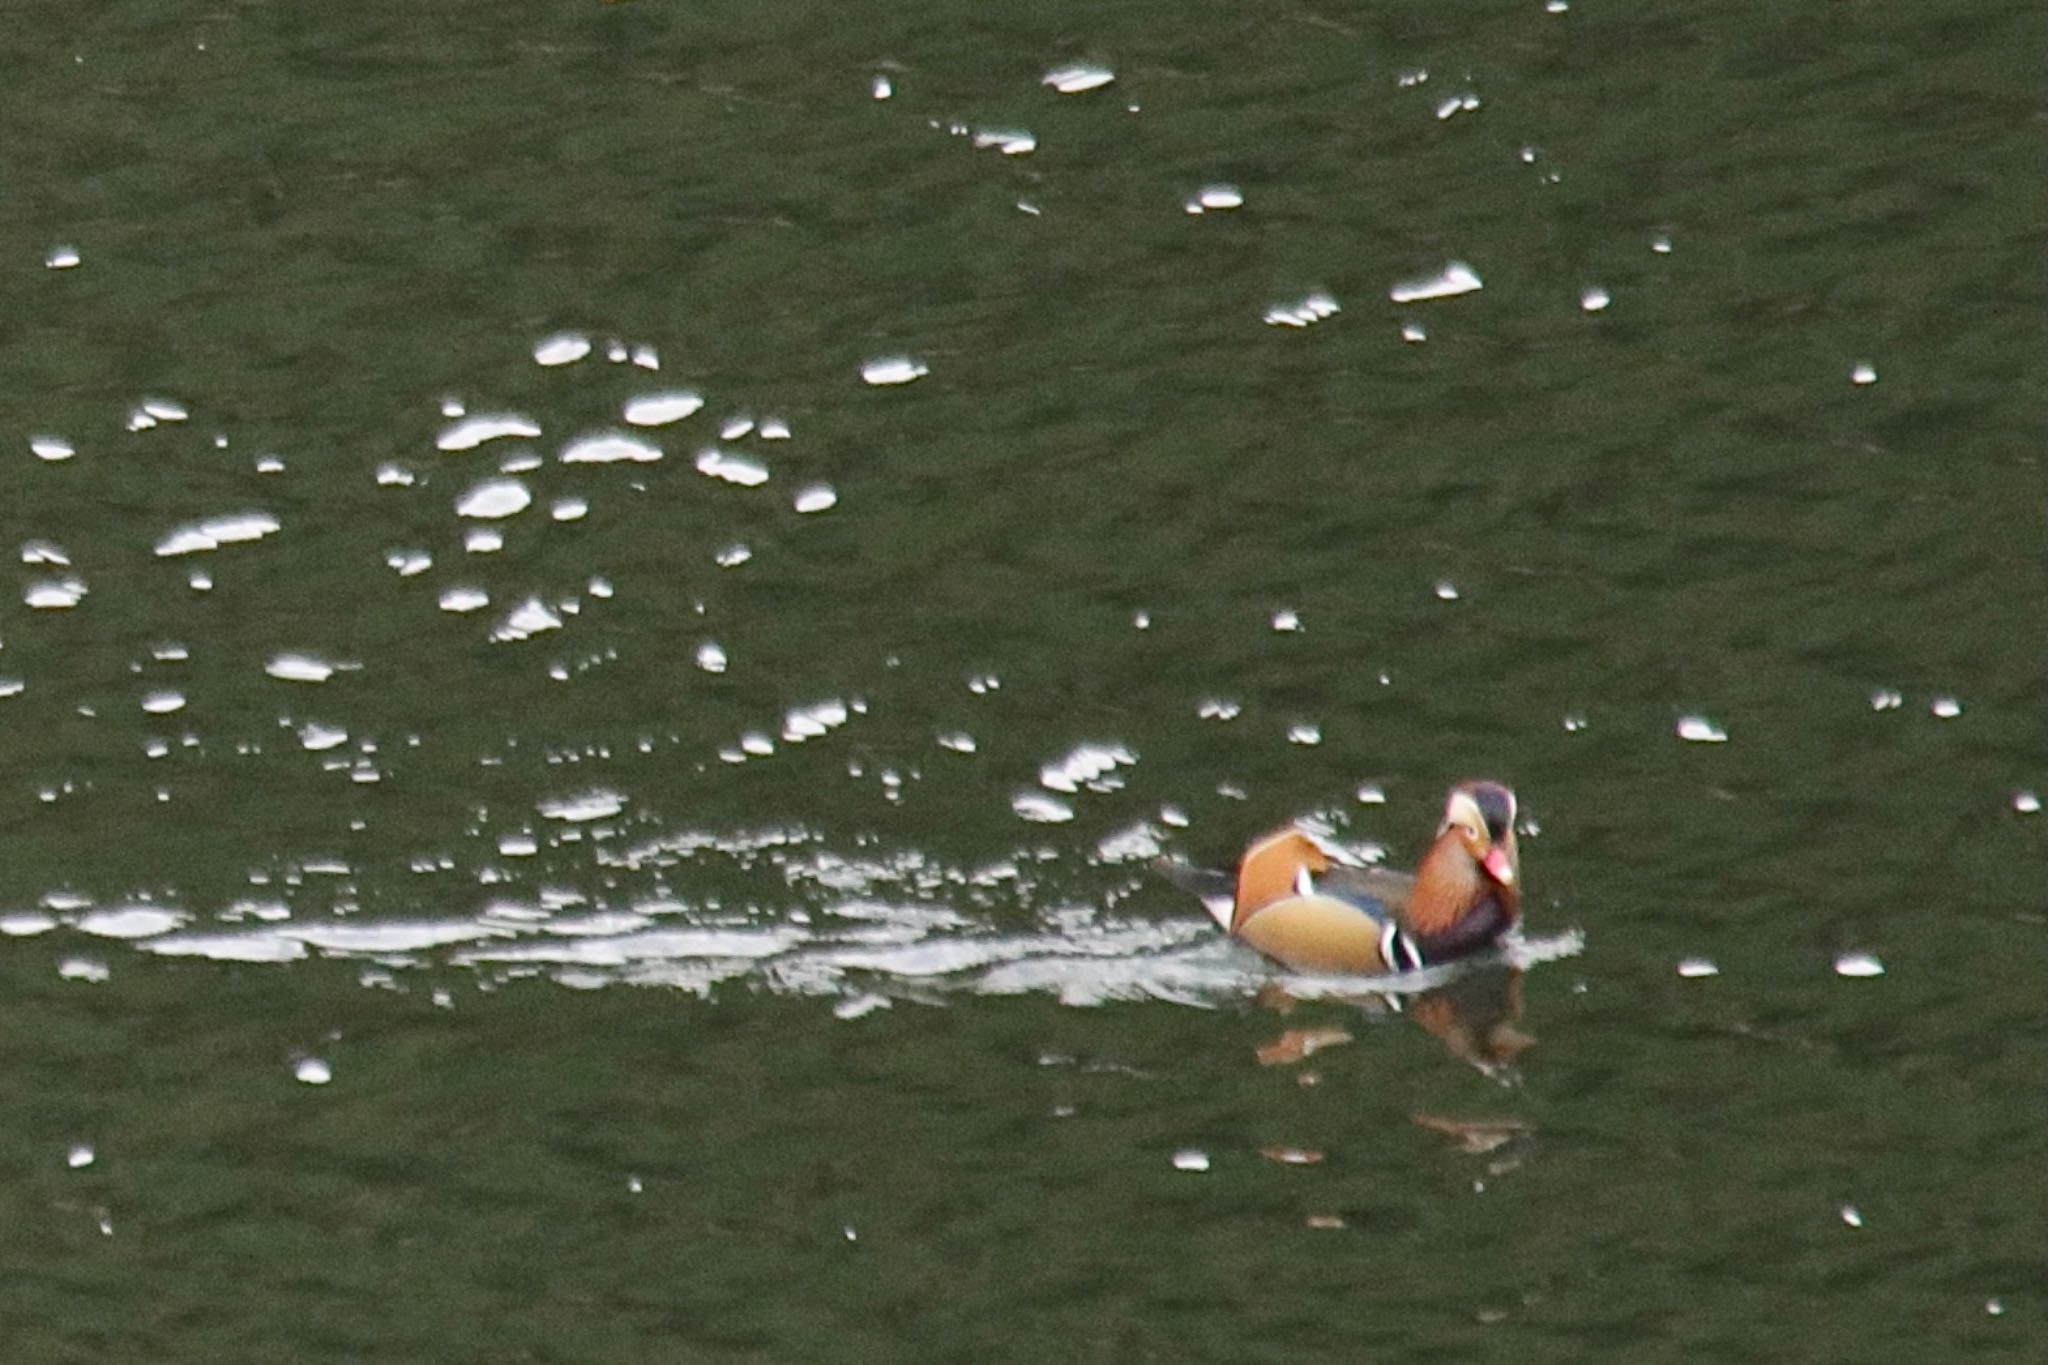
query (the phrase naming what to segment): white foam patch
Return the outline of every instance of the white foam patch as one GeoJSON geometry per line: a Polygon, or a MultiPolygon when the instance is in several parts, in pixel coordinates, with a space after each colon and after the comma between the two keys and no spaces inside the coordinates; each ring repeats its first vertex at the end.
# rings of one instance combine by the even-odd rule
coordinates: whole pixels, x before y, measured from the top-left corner
{"type": "Polygon", "coordinates": [[[1064,823],[1072,820],[1075,814],[1072,804],[1040,792],[1021,792],[1012,799],[1012,810],[1021,818],[1036,823],[1064,823]]]}
{"type": "Polygon", "coordinates": [[[1098,89],[1115,81],[1115,72],[1110,68],[1090,63],[1072,63],[1049,70],[1041,79],[1041,83],[1061,94],[1076,94],[1098,89]]]}
{"type": "Polygon", "coordinates": [[[986,128],[976,130],[972,135],[972,144],[978,149],[995,149],[1008,156],[1028,155],[1037,148],[1036,136],[1026,130],[1011,128],[986,128]]]}
{"type": "Polygon", "coordinates": [[[547,818],[572,823],[581,823],[610,817],[621,813],[626,802],[624,794],[613,790],[598,788],[571,796],[544,800],[538,806],[540,813],[547,818]]]}
{"type": "Polygon", "coordinates": [[[664,458],[660,447],[636,438],[616,433],[599,433],[578,439],[563,449],[560,455],[561,462],[567,464],[583,463],[598,464],[623,462],[652,463],[664,458]]]}
{"type": "Polygon", "coordinates": [[[1396,303],[1420,302],[1458,296],[1483,289],[1483,281],[1469,265],[1460,261],[1451,261],[1438,274],[1394,284],[1389,291],[1390,299],[1396,303]]]}
{"type": "Polygon", "coordinates": [[[90,912],[80,917],[75,926],[82,932],[99,937],[123,939],[140,939],[166,933],[184,923],[186,917],[179,913],[153,907],[133,906],[90,912]]]}
{"type": "Polygon", "coordinates": [[[533,353],[536,363],[544,367],[552,367],[570,364],[585,358],[592,351],[592,344],[587,336],[574,333],[561,333],[544,339],[536,344],[533,353]]]}
{"type": "Polygon", "coordinates": [[[478,519],[499,519],[516,515],[532,504],[533,496],[524,482],[513,477],[484,480],[475,485],[458,500],[455,511],[461,516],[478,519]]]}
{"type": "Polygon", "coordinates": [[[329,750],[346,743],[349,737],[347,730],[309,721],[299,727],[297,736],[303,748],[309,751],[318,752],[329,750]]]}
{"type": "Polygon", "coordinates": [[[170,557],[215,550],[225,545],[258,541],[280,529],[280,522],[275,516],[262,512],[248,512],[215,517],[176,529],[156,544],[154,553],[159,557],[170,557]]]}
{"type": "Polygon", "coordinates": [[[704,399],[697,392],[680,390],[641,395],[627,400],[622,409],[623,420],[629,424],[642,427],[666,425],[687,418],[704,407],[704,399]]]}
{"type": "Polygon", "coordinates": [[[317,656],[295,653],[281,653],[273,656],[265,666],[265,672],[270,676],[282,680],[307,683],[325,683],[337,670],[337,665],[317,656]]]}
{"type": "Polygon", "coordinates": [[[1316,291],[1295,302],[1276,304],[1269,307],[1262,317],[1267,325],[1295,328],[1304,328],[1329,318],[1342,310],[1338,301],[1326,292],[1316,291]]]}
{"type": "Polygon", "coordinates": [[[526,639],[536,634],[562,627],[562,618],[535,597],[529,597],[512,611],[492,632],[491,639],[498,642],[512,642],[526,639]]]}
{"type": "Polygon", "coordinates": [[[698,454],[694,467],[701,474],[743,487],[757,486],[769,480],[770,472],[764,464],[743,457],[732,455],[714,448],[708,448],[698,454]]]}
{"type": "Polygon", "coordinates": [[[72,577],[59,580],[46,580],[32,583],[24,590],[23,601],[29,608],[41,610],[65,610],[73,608],[87,595],[87,586],[81,578],[72,577]]]}
{"type": "Polygon", "coordinates": [[[1112,790],[1121,783],[1107,780],[1117,768],[1137,762],[1136,754],[1121,744],[1081,744],[1061,759],[1041,767],[1040,784],[1052,791],[1073,794],[1084,788],[1096,791],[1112,790]]]}
{"type": "Polygon", "coordinates": [[[896,355],[871,359],[862,366],[861,376],[865,383],[875,386],[890,386],[910,383],[930,373],[928,366],[908,356],[896,355]]]}
{"type": "Polygon", "coordinates": [[[459,452],[475,448],[487,442],[510,437],[530,438],[542,435],[540,425],[517,413],[477,414],[464,418],[443,429],[436,439],[436,448],[444,452],[459,452]]]}

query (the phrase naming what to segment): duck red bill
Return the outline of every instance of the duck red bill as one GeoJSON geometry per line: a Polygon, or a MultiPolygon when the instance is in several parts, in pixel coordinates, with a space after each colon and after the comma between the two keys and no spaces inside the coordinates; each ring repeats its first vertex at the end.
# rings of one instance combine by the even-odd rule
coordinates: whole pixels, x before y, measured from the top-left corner
{"type": "Polygon", "coordinates": [[[1489,876],[1502,885],[1512,885],[1515,879],[1515,870],[1506,848],[1497,845],[1489,849],[1482,859],[1482,865],[1489,876]]]}

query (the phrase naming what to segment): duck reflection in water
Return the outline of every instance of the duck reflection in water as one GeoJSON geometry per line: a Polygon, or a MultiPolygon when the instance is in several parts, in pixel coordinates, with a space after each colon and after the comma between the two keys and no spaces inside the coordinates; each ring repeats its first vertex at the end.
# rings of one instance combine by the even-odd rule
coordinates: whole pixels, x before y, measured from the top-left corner
{"type": "MultiPolygon", "coordinates": [[[[1537,1040],[1520,1026],[1523,1007],[1521,988],[1522,968],[1504,963],[1472,963],[1443,983],[1415,993],[1384,991],[1317,993],[1307,1002],[1276,982],[1260,990],[1258,1003],[1285,1016],[1304,1003],[1342,1001],[1375,1016],[1403,1014],[1439,1040],[1451,1054],[1495,1080],[1510,1081],[1512,1063],[1537,1040]]],[[[1351,1033],[1339,1027],[1292,1028],[1258,1050],[1259,1061],[1270,1066],[1300,1061],[1325,1048],[1351,1040],[1351,1033]]]]}

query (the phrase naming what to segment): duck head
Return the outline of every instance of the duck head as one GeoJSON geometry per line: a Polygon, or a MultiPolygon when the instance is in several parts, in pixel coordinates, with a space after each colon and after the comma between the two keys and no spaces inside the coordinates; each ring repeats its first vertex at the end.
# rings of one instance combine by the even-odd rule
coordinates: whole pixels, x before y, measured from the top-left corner
{"type": "Polygon", "coordinates": [[[1513,791],[1496,781],[1477,780],[1458,783],[1448,793],[1437,838],[1417,869],[1415,887],[1405,914],[1410,931],[1418,936],[1430,958],[1455,955],[1497,936],[1516,920],[1519,911],[1520,871],[1515,829],[1517,805],[1513,791]]]}

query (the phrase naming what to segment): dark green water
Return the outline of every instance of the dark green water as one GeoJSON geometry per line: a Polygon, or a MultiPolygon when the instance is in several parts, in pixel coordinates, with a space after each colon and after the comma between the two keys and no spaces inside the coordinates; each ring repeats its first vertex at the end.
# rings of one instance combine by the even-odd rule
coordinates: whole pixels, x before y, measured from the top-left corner
{"type": "Polygon", "coordinates": [[[2036,1360],[2048,1345],[2042,991],[2048,972],[2048,674],[2043,664],[2042,32],[2031,7],[2004,4],[1291,6],[526,3],[28,5],[9,27],[0,210],[0,525],[18,580],[0,615],[0,1323],[7,1360],[2036,1360]],[[1412,857],[1450,780],[1479,772],[1521,792],[1531,913],[1517,978],[1473,974],[1394,1012],[1322,997],[1281,1014],[1262,969],[1143,867],[1160,847],[1221,861],[1248,835],[1301,816],[1412,857]],[[1291,1065],[1258,1058],[1287,1029],[1345,1029],[1352,1041],[1291,1065]],[[1075,61],[1115,71],[1112,84],[1061,95],[1040,78],[1075,61]],[[624,404],[687,391],[701,409],[643,428],[624,404]],[[498,519],[457,513],[497,479],[531,503],[498,519]],[[522,432],[460,448],[461,415],[514,415],[522,432]],[[1395,302],[1457,262],[1483,289],[1395,302]],[[905,385],[862,381],[891,355],[925,368],[905,385]],[[1187,212],[1220,184],[1243,204],[1187,212]]]}

